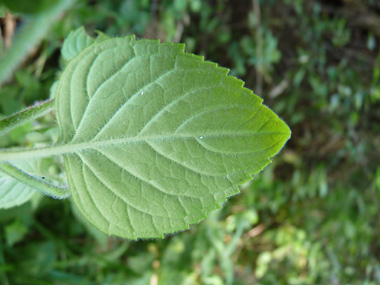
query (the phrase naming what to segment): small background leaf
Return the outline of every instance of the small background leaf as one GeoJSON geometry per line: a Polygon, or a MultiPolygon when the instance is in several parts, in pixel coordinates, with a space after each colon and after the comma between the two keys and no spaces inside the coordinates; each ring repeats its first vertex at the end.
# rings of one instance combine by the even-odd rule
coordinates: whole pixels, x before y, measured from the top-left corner
{"type": "Polygon", "coordinates": [[[67,62],[71,60],[80,52],[85,48],[90,45],[95,41],[95,39],[89,36],[85,31],[84,27],[81,27],[71,32],[70,33],[65,40],[62,47],[61,51],[62,59],[67,62]]]}
{"type": "Polygon", "coordinates": [[[7,245],[11,247],[16,243],[22,240],[28,231],[28,227],[19,219],[17,219],[5,227],[5,235],[7,243],[7,245]]]}

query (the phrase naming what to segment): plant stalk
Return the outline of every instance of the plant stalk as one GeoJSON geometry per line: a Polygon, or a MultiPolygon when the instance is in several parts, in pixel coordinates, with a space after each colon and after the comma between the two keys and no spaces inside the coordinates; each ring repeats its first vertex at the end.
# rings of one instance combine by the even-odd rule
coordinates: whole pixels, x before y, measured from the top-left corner
{"type": "Polygon", "coordinates": [[[51,99],[34,106],[28,107],[25,109],[0,120],[0,135],[2,135],[18,126],[22,125],[27,122],[35,119],[41,116],[54,109],[54,99],[51,99]]]}
{"type": "Polygon", "coordinates": [[[53,185],[42,180],[36,178],[26,173],[20,169],[6,162],[0,162],[0,170],[8,175],[21,182],[35,189],[43,194],[50,196],[57,199],[62,199],[67,198],[70,194],[68,188],[58,187],[53,185]]]}
{"type": "Polygon", "coordinates": [[[20,148],[0,149],[0,162],[9,161],[26,160],[24,159],[39,158],[48,157],[52,156],[65,154],[70,152],[70,146],[64,145],[56,146],[36,148],[20,148]]]}

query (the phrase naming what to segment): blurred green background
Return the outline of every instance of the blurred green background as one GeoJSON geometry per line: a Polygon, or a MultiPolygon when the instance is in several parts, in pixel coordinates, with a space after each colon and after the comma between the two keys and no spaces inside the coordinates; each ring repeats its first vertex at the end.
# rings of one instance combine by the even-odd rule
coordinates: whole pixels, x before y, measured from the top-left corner
{"type": "MultiPolygon", "coordinates": [[[[0,114],[7,115],[49,97],[50,89],[60,72],[60,46],[70,31],[84,25],[91,35],[96,29],[112,36],[135,34],[140,38],[158,38],[164,41],[185,42],[187,51],[203,55],[208,59],[231,69],[231,74],[244,80],[247,87],[263,98],[265,103],[284,119],[293,131],[292,138],[270,166],[241,188],[241,194],[231,198],[222,208],[188,231],[169,236],[162,240],[142,240],[135,242],[105,236],[85,224],[72,208],[69,200],[60,201],[38,196],[24,206],[0,211],[0,284],[323,284],[380,284],[380,2],[375,0],[140,0],[78,0],[59,20],[52,23],[49,31],[0,90],[0,114]]],[[[0,139],[0,147],[45,145],[55,140],[56,134],[54,114],[50,114],[35,122],[18,128],[0,139]]],[[[49,2],[41,0],[40,6],[33,7],[33,16],[24,13],[28,8],[9,6],[13,11],[0,20],[4,49],[12,49],[12,40],[30,17],[34,17],[49,2]]],[[[62,178],[61,162],[52,159],[39,165],[49,176],[62,178]]]]}

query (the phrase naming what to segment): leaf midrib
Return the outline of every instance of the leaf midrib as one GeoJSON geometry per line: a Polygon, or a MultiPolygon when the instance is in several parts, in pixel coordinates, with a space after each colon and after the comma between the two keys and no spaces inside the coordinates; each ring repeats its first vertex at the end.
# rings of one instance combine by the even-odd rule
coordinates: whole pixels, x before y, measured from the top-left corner
{"type": "Polygon", "coordinates": [[[82,150],[86,149],[104,147],[117,144],[135,144],[144,143],[148,141],[176,140],[181,139],[198,139],[202,137],[202,139],[224,137],[252,136],[263,135],[280,134],[289,135],[285,132],[267,132],[253,133],[248,131],[243,133],[241,131],[239,134],[233,133],[219,133],[203,135],[204,134],[191,135],[185,134],[167,135],[145,136],[127,137],[97,141],[86,142],[80,143],[70,144],[70,143],[56,147],[60,147],[67,146],[65,147],[76,149],[73,151],[69,151],[66,153],[73,153],[82,150]]]}
{"type": "Polygon", "coordinates": [[[137,144],[151,142],[170,140],[200,139],[215,138],[247,136],[268,135],[274,134],[283,135],[283,139],[286,140],[289,136],[289,132],[257,132],[253,133],[250,131],[244,131],[246,132],[239,131],[239,133],[230,133],[226,132],[222,133],[207,134],[198,133],[200,134],[169,134],[150,136],[145,136],[127,137],[103,140],[78,143],[66,143],[49,147],[26,149],[19,149],[0,152],[0,161],[24,160],[30,158],[37,158],[68,154],[90,149],[111,146],[118,144],[137,144]]]}

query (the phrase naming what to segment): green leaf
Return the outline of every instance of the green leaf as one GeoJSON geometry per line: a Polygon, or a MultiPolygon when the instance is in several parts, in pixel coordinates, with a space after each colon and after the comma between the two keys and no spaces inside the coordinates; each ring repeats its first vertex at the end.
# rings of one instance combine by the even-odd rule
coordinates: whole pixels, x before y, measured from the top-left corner
{"type": "Polygon", "coordinates": [[[20,219],[16,219],[15,221],[5,227],[5,235],[6,241],[9,247],[11,247],[18,242],[23,240],[23,239],[28,232],[28,228],[25,225],[20,219]]]}
{"type": "Polygon", "coordinates": [[[290,131],[286,124],[269,109],[261,104],[262,99],[243,87],[243,82],[227,74],[228,70],[197,56],[185,53],[183,44],[160,43],[152,40],[135,40],[134,36],[114,38],[90,45],[70,62],[63,73],[56,91],[56,109],[60,132],[60,137],[56,152],[64,155],[64,161],[73,202],[84,217],[105,233],[130,239],[163,237],[164,234],[188,229],[190,224],[197,223],[211,211],[217,209],[226,198],[239,192],[237,185],[251,179],[252,175],[262,170],[290,137],[290,131]]]}
{"type": "MultiPolygon", "coordinates": [[[[34,188],[15,179],[0,171],[0,209],[5,209],[21,205],[29,201],[34,195],[38,195],[38,192],[34,188]]],[[[31,161],[20,161],[13,164],[27,173],[36,173],[37,163],[36,159],[31,161]]]]}
{"type": "Polygon", "coordinates": [[[70,32],[63,44],[61,51],[61,53],[63,60],[67,62],[71,60],[85,48],[90,45],[95,41],[95,39],[86,34],[84,27],[82,26],[74,31],[70,32]]]}

